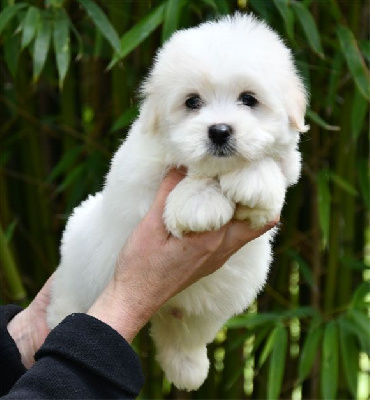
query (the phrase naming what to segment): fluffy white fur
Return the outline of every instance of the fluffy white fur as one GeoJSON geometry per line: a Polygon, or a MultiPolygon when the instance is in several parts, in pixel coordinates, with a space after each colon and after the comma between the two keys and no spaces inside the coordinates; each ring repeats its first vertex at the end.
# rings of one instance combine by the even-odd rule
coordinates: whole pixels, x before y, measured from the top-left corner
{"type": "MultiPolygon", "coordinates": [[[[139,116],[132,128],[127,139],[116,152],[103,190],[85,201],[75,209],[66,226],[61,247],[61,261],[53,283],[52,300],[48,312],[48,323],[52,328],[71,312],[86,312],[112,276],[119,251],[129,235],[150,207],[163,176],[170,167],[183,165],[188,168],[188,174],[169,195],[163,219],[170,233],[179,237],[189,231],[205,231],[219,228],[232,218],[249,219],[256,228],[275,218],[281,212],[287,187],[297,182],[300,172],[300,155],[297,149],[300,132],[307,130],[304,121],[306,93],[294,66],[291,54],[276,33],[252,16],[238,14],[175,33],[159,52],[153,68],[143,86],[144,99],[139,116]],[[222,123],[231,126],[233,151],[223,158],[210,152],[209,126],[222,123]],[[199,94],[203,105],[197,110],[189,110],[184,104],[191,94],[199,94]],[[252,93],[259,102],[253,108],[242,104],[238,96],[244,92],[252,93]]],[[[152,335],[157,348],[157,358],[168,379],[178,387],[188,390],[197,389],[206,378],[209,366],[206,347],[227,319],[247,308],[264,284],[271,259],[271,241],[274,233],[270,231],[245,246],[218,271],[196,283],[170,300],[152,319],[152,335]]]]}

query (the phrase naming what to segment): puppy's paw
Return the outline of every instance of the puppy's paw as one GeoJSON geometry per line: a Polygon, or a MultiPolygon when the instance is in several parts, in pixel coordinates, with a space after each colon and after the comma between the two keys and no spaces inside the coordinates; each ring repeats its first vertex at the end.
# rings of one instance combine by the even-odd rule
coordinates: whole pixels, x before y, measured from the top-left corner
{"type": "Polygon", "coordinates": [[[286,186],[286,182],[285,178],[277,164],[273,160],[269,159],[254,163],[243,169],[226,174],[220,177],[220,184],[222,189],[226,196],[234,201],[238,204],[235,214],[235,218],[241,220],[250,219],[253,227],[260,227],[278,216],[283,206],[284,202],[286,186]]]}
{"type": "Polygon", "coordinates": [[[250,221],[250,225],[252,229],[256,229],[260,228],[273,221],[279,216],[281,209],[268,209],[252,208],[239,204],[238,204],[235,211],[234,218],[241,221],[248,220],[250,221]]]}
{"type": "Polygon", "coordinates": [[[164,221],[167,228],[174,236],[180,237],[187,232],[201,232],[220,229],[219,228],[230,221],[234,213],[235,204],[223,195],[217,182],[212,179],[195,179],[187,177],[177,185],[175,189],[168,196],[164,213],[164,221]]]}
{"type": "Polygon", "coordinates": [[[174,384],[179,389],[190,391],[198,389],[203,383],[208,375],[209,365],[209,361],[207,357],[207,350],[205,346],[204,347],[188,348],[163,348],[157,355],[157,359],[165,373],[168,380],[174,384]]]}

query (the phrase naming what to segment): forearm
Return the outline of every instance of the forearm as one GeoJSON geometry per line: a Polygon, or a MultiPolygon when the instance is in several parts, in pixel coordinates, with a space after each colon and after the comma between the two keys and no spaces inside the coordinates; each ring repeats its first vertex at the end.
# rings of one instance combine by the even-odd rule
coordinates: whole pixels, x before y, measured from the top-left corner
{"type": "Polygon", "coordinates": [[[108,285],[89,310],[87,314],[96,318],[105,323],[118,332],[128,343],[132,343],[133,340],[140,331],[165,301],[159,296],[152,295],[149,291],[138,287],[134,284],[140,285],[140,282],[131,282],[126,285],[112,281],[108,285]]]}

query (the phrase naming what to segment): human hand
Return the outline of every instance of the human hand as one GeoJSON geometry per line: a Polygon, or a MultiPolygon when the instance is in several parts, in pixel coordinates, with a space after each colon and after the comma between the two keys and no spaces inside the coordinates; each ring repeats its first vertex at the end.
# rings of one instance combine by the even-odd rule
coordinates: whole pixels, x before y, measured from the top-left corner
{"type": "Polygon", "coordinates": [[[152,316],[166,301],[198,280],[212,273],[222,266],[229,258],[233,254],[248,242],[256,238],[275,226],[278,220],[273,221],[262,228],[255,230],[251,229],[248,223],[233,220],[218,230],[201,233],[190,233],[179,239],[169,234],[163,222],[163,213],[167,196],[184,176],[178,171],[172,170],[165,178],[162,183],[152,206],[141,222],[134,231],[122,249],[116,265],[115,275],[104,291],[87,313],[105,322],[116,330],[130,343],[136,335],[152,316]]]}
{"type": "Polygon", "coordinates": [[[44,342],[50,330],[48,327],[46,320],[46,311],[50,301],[50,288],[53,275],[51,276],[28,307],[16,315],[8,324],[8,332],[11,335],[17,346],[21,355],[21,361],[28,370],[34,363],[34,355],[44,342]]]}

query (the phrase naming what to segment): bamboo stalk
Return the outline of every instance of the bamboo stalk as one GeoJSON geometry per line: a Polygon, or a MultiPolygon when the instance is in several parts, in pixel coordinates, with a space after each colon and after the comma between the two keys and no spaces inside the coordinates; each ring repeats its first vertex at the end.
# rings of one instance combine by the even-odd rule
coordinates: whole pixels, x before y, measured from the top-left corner
{"type": "MultiPolygon", "coordinates": [[[[22,212],[26,211],[25,217],[27,218],[28,230],[29,234],[37,245],[38,251],[43,255],[42,259],[33,258],[34,262],[30,262],[28,257],[27,261],[34,270],[38,288],[42,285],[54,269],[56,262],[56,243],[53,235],[52,218],[52,210],[47,200],[48,195],[45,188],[39,187],[37,191],[32,185],[25,186],[25,195],[21,201],[26,203],[26,208],[21,207],[22,212]],[[46,262],[43,262],[45,257],[46,262]]],[[[46,173],[45,168],[46,164],[45,153],[43,150],[43,138],[41,132],[36,130],[25,118],[20,118],[19,124],[20,132],[24,138],[20,147],[20,152],[23,162],[20,167],[23,169],[25,174],[31,176],[41,182],[45,180],[46,173]]],[[[19,107],[32,115],[37,115],[36,108],[36,103],[34,100],[35,93],[33,93],[28,81],[29,77],[26,69],[20,71],[18,83],[16,87],[17,100],[19,107]]]]}
{"type": "MultiPolygon", "coordinates": [[[[231,350],[225,351],[224,362],[224,366],[222,376],[222,380],[220,383],[220,391],[218,394],[217,398],[224,399],[242,399],[244,391],[244,379],[243,373],[244,359],[243,355],[244,351],[244,341],[239,346],[235,347],[231,350]]],[[[235,329],[229,329],[227,332],[227,337],[224,346],[227,349],[233,343],[238,340],[243,331],[235,329]]]]}
{"type": "Polygon", "coordinates": [[[26,292],[14,258],[8,242],[5,237],[5,236],[1,223],[0,226],[0,256],[2,263],[2,269],[5,279],[8,290],[9,288],[10,296],[11,300],[22,304],[26,298],[26,292]]]}
{"type": "MultiPolygon", "coordinates": [[[[115,119],[119,117],[129,106],[129,96],[130,90],[129,81],[124,71],[129,67],[127,60],[125,59],[111,70],[112,81],[112,85],[113,117],[115,119]]],[[[109,1],[107,5],[110,19],[114,27],[120,36],[121,36],[128,30],[133,2],[123,2],[120,4],[114,1],[109,1]]]]}

